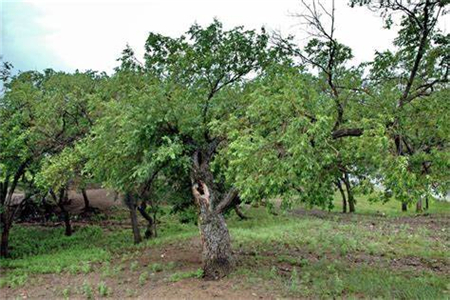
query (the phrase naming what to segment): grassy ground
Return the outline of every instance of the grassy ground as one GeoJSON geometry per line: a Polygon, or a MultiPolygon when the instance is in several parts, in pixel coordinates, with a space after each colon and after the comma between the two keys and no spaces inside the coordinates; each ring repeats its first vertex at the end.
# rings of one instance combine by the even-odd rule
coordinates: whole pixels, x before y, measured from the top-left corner
{"type": "MultiPolygon", "coordinates": [[[[204,299],[216,297],[237,299],[260,298],[268,299],[287,298],[357,298],[406,299],[450,299],[450,203],[431,203],[430,213],[419,215],[412,213],[398,214],[399,204],[372,204],[362,197],[357,204],[358,214],[352,215],[299,208],[273,216],[263,208],[248,208],[245,212],[251,218],[241,222],[234,214],[227,217],[232,238],[236,267],[232,275],[217,282],[206,282],[201,279],[201,248],[195,224],[180,224],[174,216],[166,215],[161,219],[159,237],[135,246],[126,220],[126,212],[120,210],[91,224],[79,224],[73,236],[64,238],[62,228],[16,225],[11,233],[12,259],[1,260],[0,297],[48,299],[56,298],[91,299],[104,297],[115,298],[187,298],[204,299]]],[[[336,210],[339,211],[340,200],[336,199],[336,210]]]]}

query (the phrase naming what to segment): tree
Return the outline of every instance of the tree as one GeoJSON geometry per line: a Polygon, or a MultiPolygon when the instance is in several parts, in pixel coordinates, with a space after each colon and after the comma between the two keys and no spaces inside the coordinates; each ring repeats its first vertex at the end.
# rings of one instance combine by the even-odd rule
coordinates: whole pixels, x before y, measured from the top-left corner
{"type": "Polygon", "coordinates": [[[243,198],[248,201],[281,197],[287,205],[296,200],[326,208],[331,205],[337,176],[342,173],[340,167],[343,162],[351,162],[352,172],[368,172],[365,166],[371,161],[381,160],[382,155],[380,151],[386,143],[383,129],[362,119],[353,120],[348,123],[364,129],[364,135],[357,137],[346,137],[353,140],[340,145],[341,139],[333,137],[335,122],[335,103],[329,94],[322,92],[320,79],[306,72],[303,67],[280,65],[276,65],[247,87],[245,101],[248,105],[225,123],[219,124],[217,130],[228,134],[229,145],[222,150],[227,162],[226,176],[228,181],[234,183],[243,198]]]}
{"type": "Polygon", "coordinates": [[[2,123],[0,127],[0,187],[2,238],[1,256],[8,256],[8,246],[9,232],[20,205],[13,205],[13,197],[20,180],[24,178],[29,169],[38,170],[42,159],[60,152],[86,133],[91,123],[91,116],[88,109],[88,105],[91,94],[95,93],[95,74],[91,72],[70,74],[58,73],[52,70],[45,70],[44,73],[32,72],[24,72],[13,77],[5,86],[5,92],[0,99],[0,119],[2,123]]]}
{"type": "MultiPolygon", "coordinates": [[[[326,167],[328,172],[335,177],[333,181],[343,197],[344,211],[347,212],[347,200],[350,212],[355,212],[355,203],[353,186],[363,181],[367,178],[373,162],[368,156],[360,155],[364,152],[354,145],[362,141],[356,141],[354,137],[360,137],[364,132],[364,128],[369,126],[358,108],[364,104],[366,98],[371,96],[370,92],[366,89],[363,80],[364,65],[353,67],[348,66],[350,60],[353,56],[351,49],[340,43],[335,36],[335,22],[336,24],[334,1],[332,1],[330,9],[326,8],[322,2],[314,0],[309,3],[302,1],[304,12],[294,15],[304,26],[309,35],[309,40],[305,48],[301,49],[293,43],[293,37],[284,38],[279,34],[274,35],[278,45],[290,53],[308,67],[318,72],[314,83],[325,100],[333,103],[334,109],[328,112],[333,122],[333,126],[330,130],[329,143],[335,150],[335,157],[333,164],[326,167]],[[358,179],[352,181],[352,177],[358,179]]],[[[312,124],[316,122],[315,112],[311,111],[309,115],[312,124]]]]}
{"type": "Polygon", "coordinates": [[[385,123],[387,136],[391,139],[391,150],[384,162],[383,182],[388,194],[402,201],[402,210],[406,210],[409,203],[416,201],[420,211],[422,199],[430,197],[433,191],[439,186],[438,190],[443,191],[448,188],[447,181],[448,174],[440,166],[447,166],[449,146],[448,141],[448,122],[443,122],[447,104],[442,95],[448,94],[448,78],[450,66],[450,36],[441,32],[438,27],[439,20],[448,10],[449,1],[429,0],[403,1],[363,1],[353,0],[351,4],[367,5],[370,9],[380,11],[386,22],[386,27],[391,28],[395,23],[394,13],[400,13],[398,35],[394,42],[397,51],[377,52],[375,59],[372,63],[368,81],[376,97],[372,99],[383,112],[382,118],[369,113],[368,117],[378,119],[380,123],[385,123]],[[426,123],[418,117],[427,112],[426,123]],[[429,111],[432,106],[435,111],[429,111]]]}
{"type": "Polygon", "coordinates": [[[217,180],[211,165],[225,137],[211,132],[211,125],[226,119],[239,103],[239,96],[247,80],[246,76],[259,71],[270,57],[276,56],[268,46],[268,36],[263,32],[247,31],[240,27],[226,31],[217,20],[206,28],[196,25],[192,26],[185,37],[173,38],[151,33],[146,42],[145,64],[139,64],[130,49],[123,52],[122,63],[114,77],[130,86],[123,86],[122,93],[116,101],[111,101],[106,115],[94,131],[92,148],[101,149],[96,143],[111,143],[110,152],[90,151],[94,156],[93,162],[101,162],[112,167],[100,176],[123,190],[129,189],[140,190],[139,186],[151,178],[151,174],[160,167],[164,174],[171,174],[170,170],[181,166],[185,171],[182,180],[187,183],[199,212],[199,224],[203,248],[204,275],[208,278],[219,278],[229,273],[232,267],[230,237],[222,213],[237,194],[237,190],[217,180]],[[118,128],[115,132],[106,132],[108,122],[115,123],[118,128]]]}

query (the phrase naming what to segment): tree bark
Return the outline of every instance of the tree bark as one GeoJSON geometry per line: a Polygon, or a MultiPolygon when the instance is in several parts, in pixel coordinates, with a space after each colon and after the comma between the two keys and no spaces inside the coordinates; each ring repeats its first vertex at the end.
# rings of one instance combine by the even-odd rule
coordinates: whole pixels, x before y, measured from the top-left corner
{"type": "Polygon", "coordinates": [[[81,189],[82,194],[84,202],[84,209],[85,211],[89,211],[90,207],[89,201],[86,191],[86,189],[82,188],[84,189],[81,189]]]}
{"type": "Polygon", "coordinates": [[[193,157],[193,170],[191,176],[193,196],[199,211],[199,229],[201,237],[202,247],[203,271],[204,278],[216,280],[229,274],[232,269],[232,256],[230,235],[224,218],[222,213],[231,202],[237,195],[237,191],[233,189],[225,196],[221,199],[214,184],[212,172],[210,170],[209,163],[212,156],[212,151],[208,152],[204,152],[196,151],[193,157]]]}
{"type": "Polygon", "coordinates": [[[65,226],[65,235],[67,236],[71,236],[73,231],[72,230],[70,219],[70,213],[66,210],[65,206],[68,202],[68,192],[66,188],[62,188],[59,193],[59,197],[57,200],[56,196],[53,191],[51,191],[52,197],[56,200],[61,211],[61,216],[64,222],[65,226]]]}
{"type": "Polygon", "coordinates": [[[136,206],[135,204],[130,207],[129,206],[130,212],[130,216],[133,234],[134,238],[134,242],[135,244],[139,244],[142,240],[140,233],[139,226],[138,228],[138,223],[136,211],[136,206]]]}
{"type": "Polygon", "coordinates": [[[71,224],[69,211],[65,210],[62,212],[65,225],[65,235],[67,236],[71,236],[72,234],[72,229],[71,224]]]}
{"type": "Polygon", "coordinates": [[[416,212],[419,213],[423,212],[423,209],[422,198],[418,200],[416,204],[416,212]]]}
{"type": "Polygon", "coordinates": [[[425,210],[428,210],[429,208],[429,200],[428,196],[426,196],[425,201],[425,210]]]}
{"type": "Polygon", "coordinates": [[[3,226],[3,223],[2,225],[1,241],[0,250],[0,257],[4,258],[8,257],[9,253],[9,237],[10,227],[8,226],[3,226]]]}
{"type": "Polygon", "coordinates": [[[342,187],[341,181],[339,178],[336,182],[336,184],[341,194],[342,198],[342,202],[343,206],[342,211],[343,213],[347,213],[347,202],[345,192],[343,188],[342,187]]]}
{"type": "Polygon", "coordinates": [[[241,220],[245,220],[249,218],[245,215],[243,213],[240,209],[240,205],[239,204],[235,204],[234,206],[234,210],[235,212],[241,220]]]}
{"type": "Polygon", "coordinates": [[[219,279],[229,274],[232,268],[231,257],[231,244],[229,232],[222,214],[220,213],[201,213],[199,220],[199,224],[203,249],[202,253],[204,277],[208,279],[219,279]]]}
{"type": "Polygon", "coordinates": [[[151,238],[156,235],[154,231],[155,228],[156,230],[156,224],[155,226],[156,220],[157,219],[153,220],[153,219],[146,211],[146,204],[144,200],[141,205],[137,208],[140,213],[144,219],[148,222],[146,231],[145,232],[145,238],[147,239],[151,238]]]}
{"type": "Polygon", "coordinates": [[[355,211],[355,201],[352,190],[351,185],[351,183],[349,179],[348,173],[345,173],[344,176],[344,180],[343,180],[347,190],[348,201],[349,207],[349,211],[350,213],[354,213],[355,211]]]}
{"type": "Polygon", "coordinates": [[[402,207],[401,205],[402,211],[403,212],[407,212],[407,203],[406,202],[402,202],[402,207]]]}

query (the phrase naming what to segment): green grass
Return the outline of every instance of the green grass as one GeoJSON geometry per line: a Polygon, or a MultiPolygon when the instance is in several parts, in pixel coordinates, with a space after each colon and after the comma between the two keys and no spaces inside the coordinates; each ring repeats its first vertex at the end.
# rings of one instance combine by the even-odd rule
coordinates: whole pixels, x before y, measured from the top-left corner
{"type": "MultiPolygon", "coordinates": [[[[374,214],[383,214],[387,216],[397,217],[400,216],[408,216],[417,215],[415,205],[409,205],[407,212],[401,212],[401,201],[392,200],[384,203],[380,201],[370,201],[371,197],[372,198],[376,199],[377,195],[375,194],[370,196],[364,195],[355,195],[356,203],[356,213],[359,214],[373,215],[374,214]]],[[[446,214],[450,215],[450,202],[441,201],[433,199],[430,199],[429,206],[430,204],[429,210],[421,213],[423,214],[446,214]]],[[[333,201],[334,207],[332,211],[341,212],[342,210],[342,199],[340,194],[336,193],[333,201]]],[[[423,203],[424,208],[426,203],[423,203]]]]}
{"type": "Polygon", "coordinates": [[[307,264],[301,267],[295,266],[289,271],[280,273],[277,266],[261,266],[257,269],[247,268],[240,268],[232,275],[240,278],[242,286],[248,285],[270,287],[271,291],[290,297],[321,298],[325,299],[338,298],[403,299],[448,299],[450,291],[448,284],[448,277],[440,276],[426,272],[388,270],[363,264],[356,266],[332,260],[323,259],[317,262],[307,264]]]}
{"type": "MultiPolygon", "coordinates": [[[[252,219],[238,222],[233,217],[230,226],[234,247],[254,254],[245,257],[245,261],[252,260],[236,270],[235,275],[246,278],[243,285],[269,287],[274,292],[288,296],[312,298],[356,298],[399,299],[450,299],[450,274],[437,273],[406,266],[402,269],[389,268],[389,261],[393,259],[404,259],[417,258],[425,264],[438,261],[442,264],[450,265],[448,231],[435,232],[423,226],[412,227],[408,225],[394,222],[396,218],[392,211],[384,218],[357,215],[344,222],[339,214],[323,219],[305,215],[299,217],[283,214],[279,216],[270,215],[263,209],[252,209],[246,212],[252,219]],[[386,260],[385,265],[369,265],[362,262],[355,264],[351,258],[360,255],[386,260]],[[290,265],[289,274],[279,274],[279,265],[290,265]]],[[[373,213],[379,208],[371,208],[373,213]]]]}
{"type": "MultiPolygon", "coordinates": [[[[108,265],[112,257],[117,254],[127,259],[127,255],[143,248],[156,246],[171,242],[182,241],[198,234],[198,228],[193,224],[179,224],[173,215],[167,215],[161,220],[162,225],[159,231],[161,238],[145,241],[138,245],[134,245],[130,230],[114,228],[113,232],[97,226],[89,226],[78,228],[71,237],[64,236],[64,228],[50,228],[23,226],[17,225],[12,228],[10,236],[10,252],[11,258],[0,260],[1,275],[0,280],[0,288],[5,286],[16,287],[24,285],[32,274],[55,274],[66,272],[71,274],[82,273],[86,274],[92,271],[92,264],[101,263],[108,265]]],[[[114,268],[105,268],[103,272],[105,277],[119,272],[114,268]]],[[[136,269],[136,266],[131,265],[130,269],[136,269]]]]}
{"type": "MultiPolygon", "coordinates": [[[[371,203],[365,198],[358,198],[357,214],[343,218],[342,214],[332,214],[319,218],[307,214],[297,215],[293,212],[278,211],[278,215],[271,214],[263,207],[247,209],[244,213],[251,218],[242,222],[232,212],[227,220],[232,239],[233,247],[241,261],[235,273],[239,286],[258,286],[264,291],[285,297],[327,298],[450,299],[450,275],[427,268],[427,264],[449,264],[450,239],[448,229],[437,230],[418,224],[410,225],[398,221],[397,216],[402,215],[398,203],[371,203]],[[407,260],[412,258],[420,262],[422,267],[407,266],[397,269],[390,266],[390,260],[407,260]],[[371,264],[365,263],[365,258],[374,258],[371,264]],[[357,257],[363,257],[362,261],[354,262],[357,257]],[[380,212],[384,212],[386,217],[380,217],[380,212]]],[[[15,288],[29,284],[41,274],[65,274],[69,276],[97,272],[102,280],[118,280],[122,273],[135,277],[134,281],[140,288],[154,278],[155,273],[164,272],[162,278],[174,282],[189,278],[201,278],[202,270],[181,271],[176,269],[181,266],[174,262],[152,262],[144,269],[138,262],[144,253],[170,244],[174,245],[198,236],[198,227],[193,224],[180,224],[174,215],[165,214],[161,219],[158,238],[146,241],[138,245],[133,245],[131,231],[119,227],[107,228],[92,226],[78,228],[71,237],[65,237],[62,228],[46,228],[15,225],[11,233],[12,258],[0,260],[1,273],[0,286],[15,288]]],[[[113,293],[114,285],[106,286],[105,281],[101,281],[92,286],[87,282],[79,287],[79,292],[73,291],[66,287],[59,288],[59,296],[68,297],[73,292],[91,299],[95,294],[106,297],[113,293]]],[[[437,212],[446,214],[450,207],[450,203],[431,203],[430,215],[437,212]]],[[[130,288],[130,295],[139,295],[135,288],[130,288]]],[[[336,206],[340,203],[336,198],[336,206]]]]}
{"type": "Polygon", "coordinates": [[[169,281],[174,282],[189,278],[201,278],[203,275],[203,270],[201,269],[196,269],[198,270],[183,272],[177,272],[173,274],[169,277],[169,281]]]}

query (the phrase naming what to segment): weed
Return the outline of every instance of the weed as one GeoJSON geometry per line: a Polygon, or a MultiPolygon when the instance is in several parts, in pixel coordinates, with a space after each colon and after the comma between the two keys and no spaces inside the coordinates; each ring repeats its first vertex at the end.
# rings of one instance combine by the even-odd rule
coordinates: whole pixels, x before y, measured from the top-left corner
{"type": "Polygon", "coordinates": [[[89,299],[94,299],[93,291],[91,285],[85,281],[84,280],[82,287],[82,291],[86,298],[89,299]]]}
{"type": "Polygon", "coordinates": [[[146,272],[141,273],[140,277],[139,275],[139,279],[138,281],[141,286],[145,284],[148,278],[149,274],[149,273],[145,271],[146,272]]]}
{"type": "Polygon", "coordinates": [[[194,271],[183,272],[179,272],[175,273],[170,276],[169,281],[174,282],[189,278],[201,278],[203,275],[203,271],[202,269],[198,269],[194,271]]]}
{"type": "Polygon", "coordinates": [[[136,270],[138,267],[138,263],[137,261],[133,261],[130,265],[130,271],[132,271],[132,272],[136,270]]]}
{"type": "Polygon", "coordinates": [[[110,291],[105,282],[104,283],[103,281],[98,284],[98,292],[100,296],[105,297],[109,295],[110,293],[110,291]]]}
{"type": "Polygon", "coordinates": [[[62,294],[64,298],[65,299],[69,299],[70,295],[71,295],[71,291],[70,287],[66,287],[68,288],[63,289],[62,294]]]}

